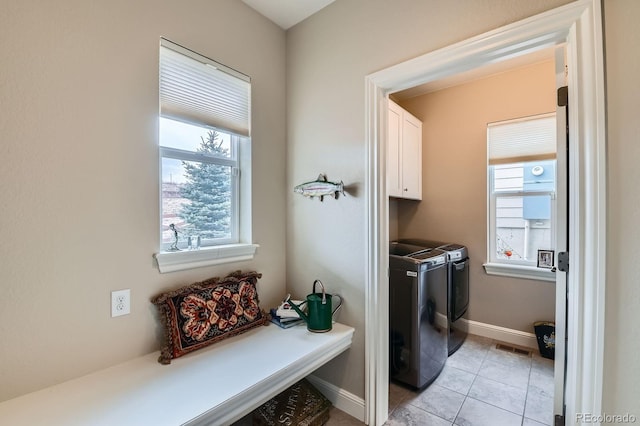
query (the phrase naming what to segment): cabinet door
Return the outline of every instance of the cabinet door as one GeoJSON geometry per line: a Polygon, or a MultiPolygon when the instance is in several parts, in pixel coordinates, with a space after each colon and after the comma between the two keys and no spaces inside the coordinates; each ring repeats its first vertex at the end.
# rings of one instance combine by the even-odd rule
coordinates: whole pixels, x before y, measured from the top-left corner
{"type": "Polygon", "coordinates": [[[402,132],[402,119],[403,111],[398,105],[389,100],[388,119],[388,141],[387,168],[387,183],[388,195],[394,197],[403,197],[402,184],[401,144],[402,132]]]}
{"type": "Polygon", "coordinates": [[[405,111],[403,115],[402,126],[402,138],[401,149],[402,160],[401,158],[402,193],[401,197],[406,198],[420,200],[422,199],[422,125],[421,121],[405,111]]]}

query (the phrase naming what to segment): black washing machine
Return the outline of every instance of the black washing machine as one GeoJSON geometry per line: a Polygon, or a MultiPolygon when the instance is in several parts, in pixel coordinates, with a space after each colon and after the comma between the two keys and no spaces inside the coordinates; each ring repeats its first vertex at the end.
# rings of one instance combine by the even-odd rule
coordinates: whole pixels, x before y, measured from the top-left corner
{"type": "Polygon", "coordinates": [[[407,244],[392,244],[390,248],[389,266],[389,329],[390,333],[389,356],[389,374],[391,379],[419,390],[424,388],[436,379],[442,370],[448,357],[447,308],[447,253],[441,250],[424,248],[407,244]]]}

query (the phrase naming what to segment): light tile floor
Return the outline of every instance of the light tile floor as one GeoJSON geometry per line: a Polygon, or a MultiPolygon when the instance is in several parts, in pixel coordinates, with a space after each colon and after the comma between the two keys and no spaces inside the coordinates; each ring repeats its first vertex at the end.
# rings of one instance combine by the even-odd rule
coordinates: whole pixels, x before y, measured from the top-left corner
{"type": "MultiPolygon", "coordinates": [[[[530,426],[553,425],[553,361],[542,357],[535,351],[532,357],[504,351],[496,348],[496,341],[476,336],[469,336],[461,348],[448,359],[444,369],[435,382],[422,392],[417,393],[392,383],[389,389],[389,404],[390,416],[386,426],[452,426],[530,426]]],[[[328,426],[358,426],[364,424],[333,407],[328,426]]]]}

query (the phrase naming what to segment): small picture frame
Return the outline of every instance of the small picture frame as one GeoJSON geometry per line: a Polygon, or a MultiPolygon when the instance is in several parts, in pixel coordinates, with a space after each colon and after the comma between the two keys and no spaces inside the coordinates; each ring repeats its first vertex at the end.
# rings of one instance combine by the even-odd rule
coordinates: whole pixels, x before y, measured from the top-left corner
{"type": "Polygon", "coordinates": [[[552,269],[554,265],[554,250],[538,250],[537,259],[537,267],[540,268],[552,269]]]}

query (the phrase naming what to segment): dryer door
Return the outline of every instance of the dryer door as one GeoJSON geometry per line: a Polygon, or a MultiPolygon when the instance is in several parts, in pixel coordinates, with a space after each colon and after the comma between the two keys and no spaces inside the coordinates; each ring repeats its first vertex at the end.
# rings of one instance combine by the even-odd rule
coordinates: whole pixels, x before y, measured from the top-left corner
{"type": "Polygon", "coordinates": [[[450,313],[450,317],[451,321],[455,321],[464,315],[468,307],[469,301],[469,259],[467,258],[461,261],[452,262],[451,267],[451,278],[450,313]]]}

